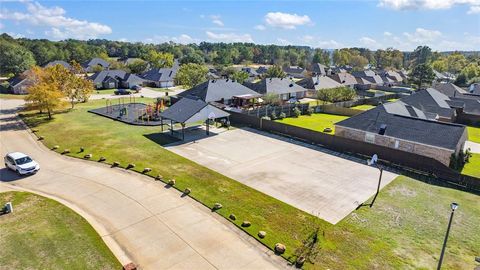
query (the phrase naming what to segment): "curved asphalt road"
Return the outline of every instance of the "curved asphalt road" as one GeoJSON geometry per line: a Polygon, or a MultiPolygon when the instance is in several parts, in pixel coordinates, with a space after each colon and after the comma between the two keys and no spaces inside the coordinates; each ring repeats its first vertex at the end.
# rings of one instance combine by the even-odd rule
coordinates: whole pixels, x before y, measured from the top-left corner
{"type": "Polygon", "coordinates": [[[4,168],[3,161],[0,168],[0,190],[22,190],[34,192],[54,199],[70,207],[88,220],[123,264],[133,261],[142,269],[275,269],[287,267],[286,262],[224,219],[188,197],[182,197],[178,191],[167,188],[162,184],[142,175],[120,169],[113,169],[102,164],[65,157],[48,150],[34,139],[33,135],[29,133],[15,115],[18,106],[23,102],[19,100],[0,100],[0,153],[3,157],[7,152],[20,151],[30,155],[41,164],[42,168],[36,175],[22,178],[4,168]]]}

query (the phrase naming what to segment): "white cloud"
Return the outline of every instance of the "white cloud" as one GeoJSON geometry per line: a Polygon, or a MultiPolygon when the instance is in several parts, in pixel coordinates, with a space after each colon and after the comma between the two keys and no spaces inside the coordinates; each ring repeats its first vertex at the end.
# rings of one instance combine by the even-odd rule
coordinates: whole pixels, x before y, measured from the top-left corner
{"type": "Polygon", "coordinates": [[[382,34],[384,34],[384,36],[388,37],[392,36],[392,33],[387,31],[386,31],[382,34]]]}
{"type": "Polygon", "coordinates": [[[480,5],[476,6],[471,6],[468,12],[466,13],[469,14],[479,14],[480,12],[480,5]]]}
{"type": "Polygon", "coordinates": [[[46,7],[37,2],[28,2],[25,3],[27,10],[25,13],[21,12],[6,10],[7,9],[0,10],[0,19],[10,20],[18,22],[23,22],[34,26],[43,27],[49,27],[49,29],[45,31],[45,34],[55,39],[75,38],[80,39],[84,39],[95,38],[99,36],[112,33],[112,29],[108,26],[103,24],[81,20],[65,16],[67,12],[62,8],[57,6],[51,7],[46,7]]]}
{"type": "Polygon", "coordinates": [[[254,42],[250,34],[246,34],[226,33],[215,33],[208,31],[207,30],[206,34],[209,39],[213,41],[226,42],[248,42],[252,43],[254,42]]]}
{"type": "Polygon", "coordinates": [[[448,9],[454,6],[459,5],[466,5],[470,6],[469,14],[473,13],[477,10],[480,10],[480,0],[379,0],[379,6],[396,10],[405,10],[428,9],[448,9]]]}
{"type": "Polygon", "coordinates": [[[304,35],[299,38],[299,41],[300,39],[302,45],[305,45],[310,46],[315,48],[330,49],[335,49],[339,48],[344,47],[344,45],[336,41],[331,39],[329,40],[324,40],[318,37],[317,37],[310,35],[304,35]]]}
{"type": "Polygon", "coordinates": [[[418,28],[414,31],[416,32],[410,33],[404,32],[403,34],[406,38],[409,41],[413,43],[417,43],[419,44],[423,43],[427,44],[431,42],[436,40],[442,36],[441,32],[437,30],[430,30],[422,28],[418,28]]]}
{"type": "Polygon", "coordinates": [[[219,15],[211,15],[210,18],[212,23],[217,25],[220,26],[224,26],[224,24],[219,15]]]}
{"type": "Polygon", "coordinates": [[[266,30],[266,27],[265,26],[260,24],[261,25],[257,25],[253,28],[260,31],[266,30]]]}
{"type": "Polygon", "coordinates": [[[311,23],[309,16],[305,15],[301,16],[296,14],[292,14],[279,12],[270,12],[265,15],[265,21],[268,25],[285,29],[294,29],[298,26],[305,25],[311,23]]]}
{"type": "Polygon", "coordinates": [[[22,38],[26,37],[25,36],[21,34],[17,33],[9,32],[7,32],[8,35],[15,39],[22,38]]]}
{"type": "Polygon", "coordinates": [[[156,35],[150,38],[145,39],[144,42],[149,43],[155,43],[153,44],[169,42],[171,41],[175,43],[184,44],[197,43],[200,41],[197,39],[195,39],[190,36],[186,34],[182,34],[178,36],[175,36],[156,35]]]}
{"type": "Polygon", "coordinates": [[[361,37],[359,40],[361,44],[367,48],[372,49],[377,49],[381,47],[381,43],[380,45],[375,39],[368,37],[361,37]]]}

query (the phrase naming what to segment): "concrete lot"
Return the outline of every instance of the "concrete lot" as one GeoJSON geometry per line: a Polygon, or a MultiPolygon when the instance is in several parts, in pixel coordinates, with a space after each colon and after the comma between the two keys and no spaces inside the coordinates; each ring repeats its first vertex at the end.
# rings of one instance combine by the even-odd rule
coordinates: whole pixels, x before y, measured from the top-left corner
{"type": "MultiPolygon", "coordinates": [[[[167,149],[212,169],[307,212],[314,214],[331,223],[335,224],[345,217],[360,204],[366,201],[375,193],[378,182],[379,170],[354,161],[330,154],[323,149],[248,128],[219,132],[218,135],[195,140],[195,142],[168,144],[167,149]]],[[[393,173],[384,171],[382,181],[382,187],[391,182],[397,175],[393,173]]]]}
{"type": "Polygon", "coordinates": [[[132,261],[142,269],[281,269],[287,267],[287,263],[257,241],[217,214],[189,197],[182,197],[180,192],[146,176],[121,169],[113,169],[106,165],[100,163],[65,157],[47,149],[29,133],[15,115],[16,109],[24,102],[20,100],[0,100],[0,154],[2,158],[7,152],[20,151],[28,154],[41,164],[41,169],[36,175],[20,177],[0,164],[0,192],[11,190],[30,191],[58,201],[80,214],[92,225],[123,265],[132,261]]]}

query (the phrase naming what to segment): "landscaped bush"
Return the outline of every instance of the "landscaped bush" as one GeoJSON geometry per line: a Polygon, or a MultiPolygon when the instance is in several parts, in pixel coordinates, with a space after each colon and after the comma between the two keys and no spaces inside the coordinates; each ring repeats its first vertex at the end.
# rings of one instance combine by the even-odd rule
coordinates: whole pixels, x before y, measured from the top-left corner
{"type": "Polygon", "coordinates": [[[296,106],[295,109],[294,107],[292,111],[294,115],[294,117],[299,117],[301,114],[300,108],[299,110],[296,106]]]}
{"type": "Polygon", "coordinates": [[[265,120],[271,120],[271,118],[267,116],[264,116],[260,119],[265,120]]]}
{"type": "Polygon", "coordinates": [[[282,119],[286,118],[286,114],[282,112],[280,113],[278,118],[281,119],[282,119]]]}
{"type": "Polygon", "coordinates": [[[277,119],[277,117],[274,111],[271,113],[270,119],[271,117],[271,120],[273,120],[277,119]]]}
{"type": "Polygon", "coordinates": [[[314,109],[311,107],[309,107],[306,112],[307,115],[312,115],[314,113],[314,109]]]}

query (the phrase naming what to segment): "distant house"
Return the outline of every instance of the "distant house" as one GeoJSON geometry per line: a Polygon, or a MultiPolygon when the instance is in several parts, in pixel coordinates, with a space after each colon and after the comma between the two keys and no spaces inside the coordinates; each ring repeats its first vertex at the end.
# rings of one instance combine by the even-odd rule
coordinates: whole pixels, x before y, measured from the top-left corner
{"type": "Polygon", "coordinates": [[[140,76],[145,80],[145,84],[155,87],[166,88],[174,86],[174,79],[179,69],[179,63],[177,59],[175,59],[172,67],[166,68],[154,68],[149,70],[140,76]]]}
{"type": "Polygon", "coordinates": [[[284,67],[283,70],[287,75],[287,76],[295,78],[306,78],[308,73],[307,70],[299,66],[287,66],[289,67],[284,67]]]}
{"type": "Polygon", "coordinates": [[[433,158],[448,166],[450,162],[450,158],[452,154],[457,155],[463,149],[467,136],[467,131],[465,126],[457,124],[440,122],[432,119],[430,114],[423,111],[400,100],[401,101],[383,104],[335,124],[335,136],[343,137],[388,147],[433,158]]]}
{"type": "Polygon", "coordinates": [[[345,72],[339,72],[341,73],[336,73],[329,76],[332,79],[345,86],[347,86],[351,88],[354,88],[357,83],[358,83],[355,77],[349,73],[345,72]]]}
{"type": "Polygon", "coordinates": [[[81,65],[87,73],[95,72],[98,67],[99,67],[104,70],[109,68],[110,65],[111,64],[106,61],[100,58],[94,58],[85,62],[81,65]]]}
{"type": "Polygon", "coordinates": [[[12,78],[8,81],[9,85],[8,89],[11,93],[16,94],[28,94],[28,87],[29,87],[34,84],[33,83],[28,77],[22,74],[21,74],[12,78]]]}
{"type": "Polygon", "coordinates": [[[264,66],[261,66],[257,68],[256,72],[260,75],[262,75],[266,73],[268,69],[268,68],[264,66]]]}
{"type": "Polygon", "coordinates": [[[141,78],[134,74],[126,72],[122,70],[102,70],[104,71],[97,72],[88,78],[93,81],[93,83],[96,89],[105,89],[126,88],[130,88],[136,85],[141,85],[145,80],[141,78]]]}
{"type": "Polygon", "coordinates": [[[362,71],[354,72],[352,74],[355,78],[357,80],[357,84],[361,87],[365,89],[374,88],[372,87],[378,86],[382,86],[384,85],[384,81],[379,74],[372,70],[366,70],[362,71]]]}
{"type": "Polygon", "coordinates": [[[469,93],[477,95],[480,95],[480,83],[474,83],[470,85],[469,89],[469,93]]]}
{"type": "Polygon", "coordinates": [[[459,87],[452,83],[435,83],[432,85],[432,89],[433,88],[440,92],[449,97],[461,97],[467,94],[469,94],[469,92],[459,87]]]}
{"type": "Polygon", "coordinates": [[[433,70],[433,72],[435,76],[434,81],[437,82],[450,82],[455,80],[456,79],[454,75],[450,73],[446,72],[439,72],[435,70],[433,70]]]}
{"type": "Polygon", "coordinates": [[[426,113],[433,115],[435,120],[446,122],[455,122],[457,114],[456,109],[451,107],[449,103],[451,100],[448,96],[432,88],[428,88],[414,93],[401,99],[401,101],[409,105],[419,109],[426,113]]]}
{"type": "Polygon", "coordinates": [[[312,65],[312,77],[317,76],[324,76],[328,75],[327,72],[329,68],[328,67],[324,65],[319,63],[316,63],[312,65]]]}
{"type": "Polygon", "coordinates": [[[309,90],[312,90],[317,91],[323,89],[328,89],[340,87],[341,87],[345,86],[327,76],[313,76],[315,77],[306,78],[301,80],[297,82],[297,84],[309,90]]]}
{"type": "Polygon", "coordinates": [[[209,80],[183,92],[177,95],[180,98],[197,98],[202,100],[207,103],[214,102],[223,104],[228,105],[234,105],[234,100],[240,98],[245,100],[250,99],[254,99],[260,97],[258,93],[243,85],[230,79],[219,79],[217,80],[209,80]]]}
{"type": "Polygon", "coordinates": [[[285,78],[266,78],[256,83],[245,83],[244,85],[248,87],[261,95],[265,95],[271,93],[279,95],[280,99],[283,101],[287,101],[291,99],[300,99],[305,97],[307,93],[307,89],[295,83],[289,79],[285,78]]]}
{"type": "Polygon", "coordinates": [[[258,78],[259,76],[259,75],[256,70],[250,67],[242,67],[241,70],[242,71],[246,72],[249,76],[249,81],[252,81],[258,78]]]}
{"type": "Polygon", "coordinates": [[[379,74],[383,81],[385,86],[392,86],[401,84],[405,79],[401,74],[402,73],[392,70],[388,70],[384,71],[376,72],[379,74]]]}
{"type": "Polygon", "coordinates": [[[57,61],[52,61],[48,63],[45,65],[44,66],[44,67],[48,67],[58,65],[64,66],[63,67],[70,70],[73,67],[70,64],[65,61],[59,60],[55,60],[57,61]]]}

